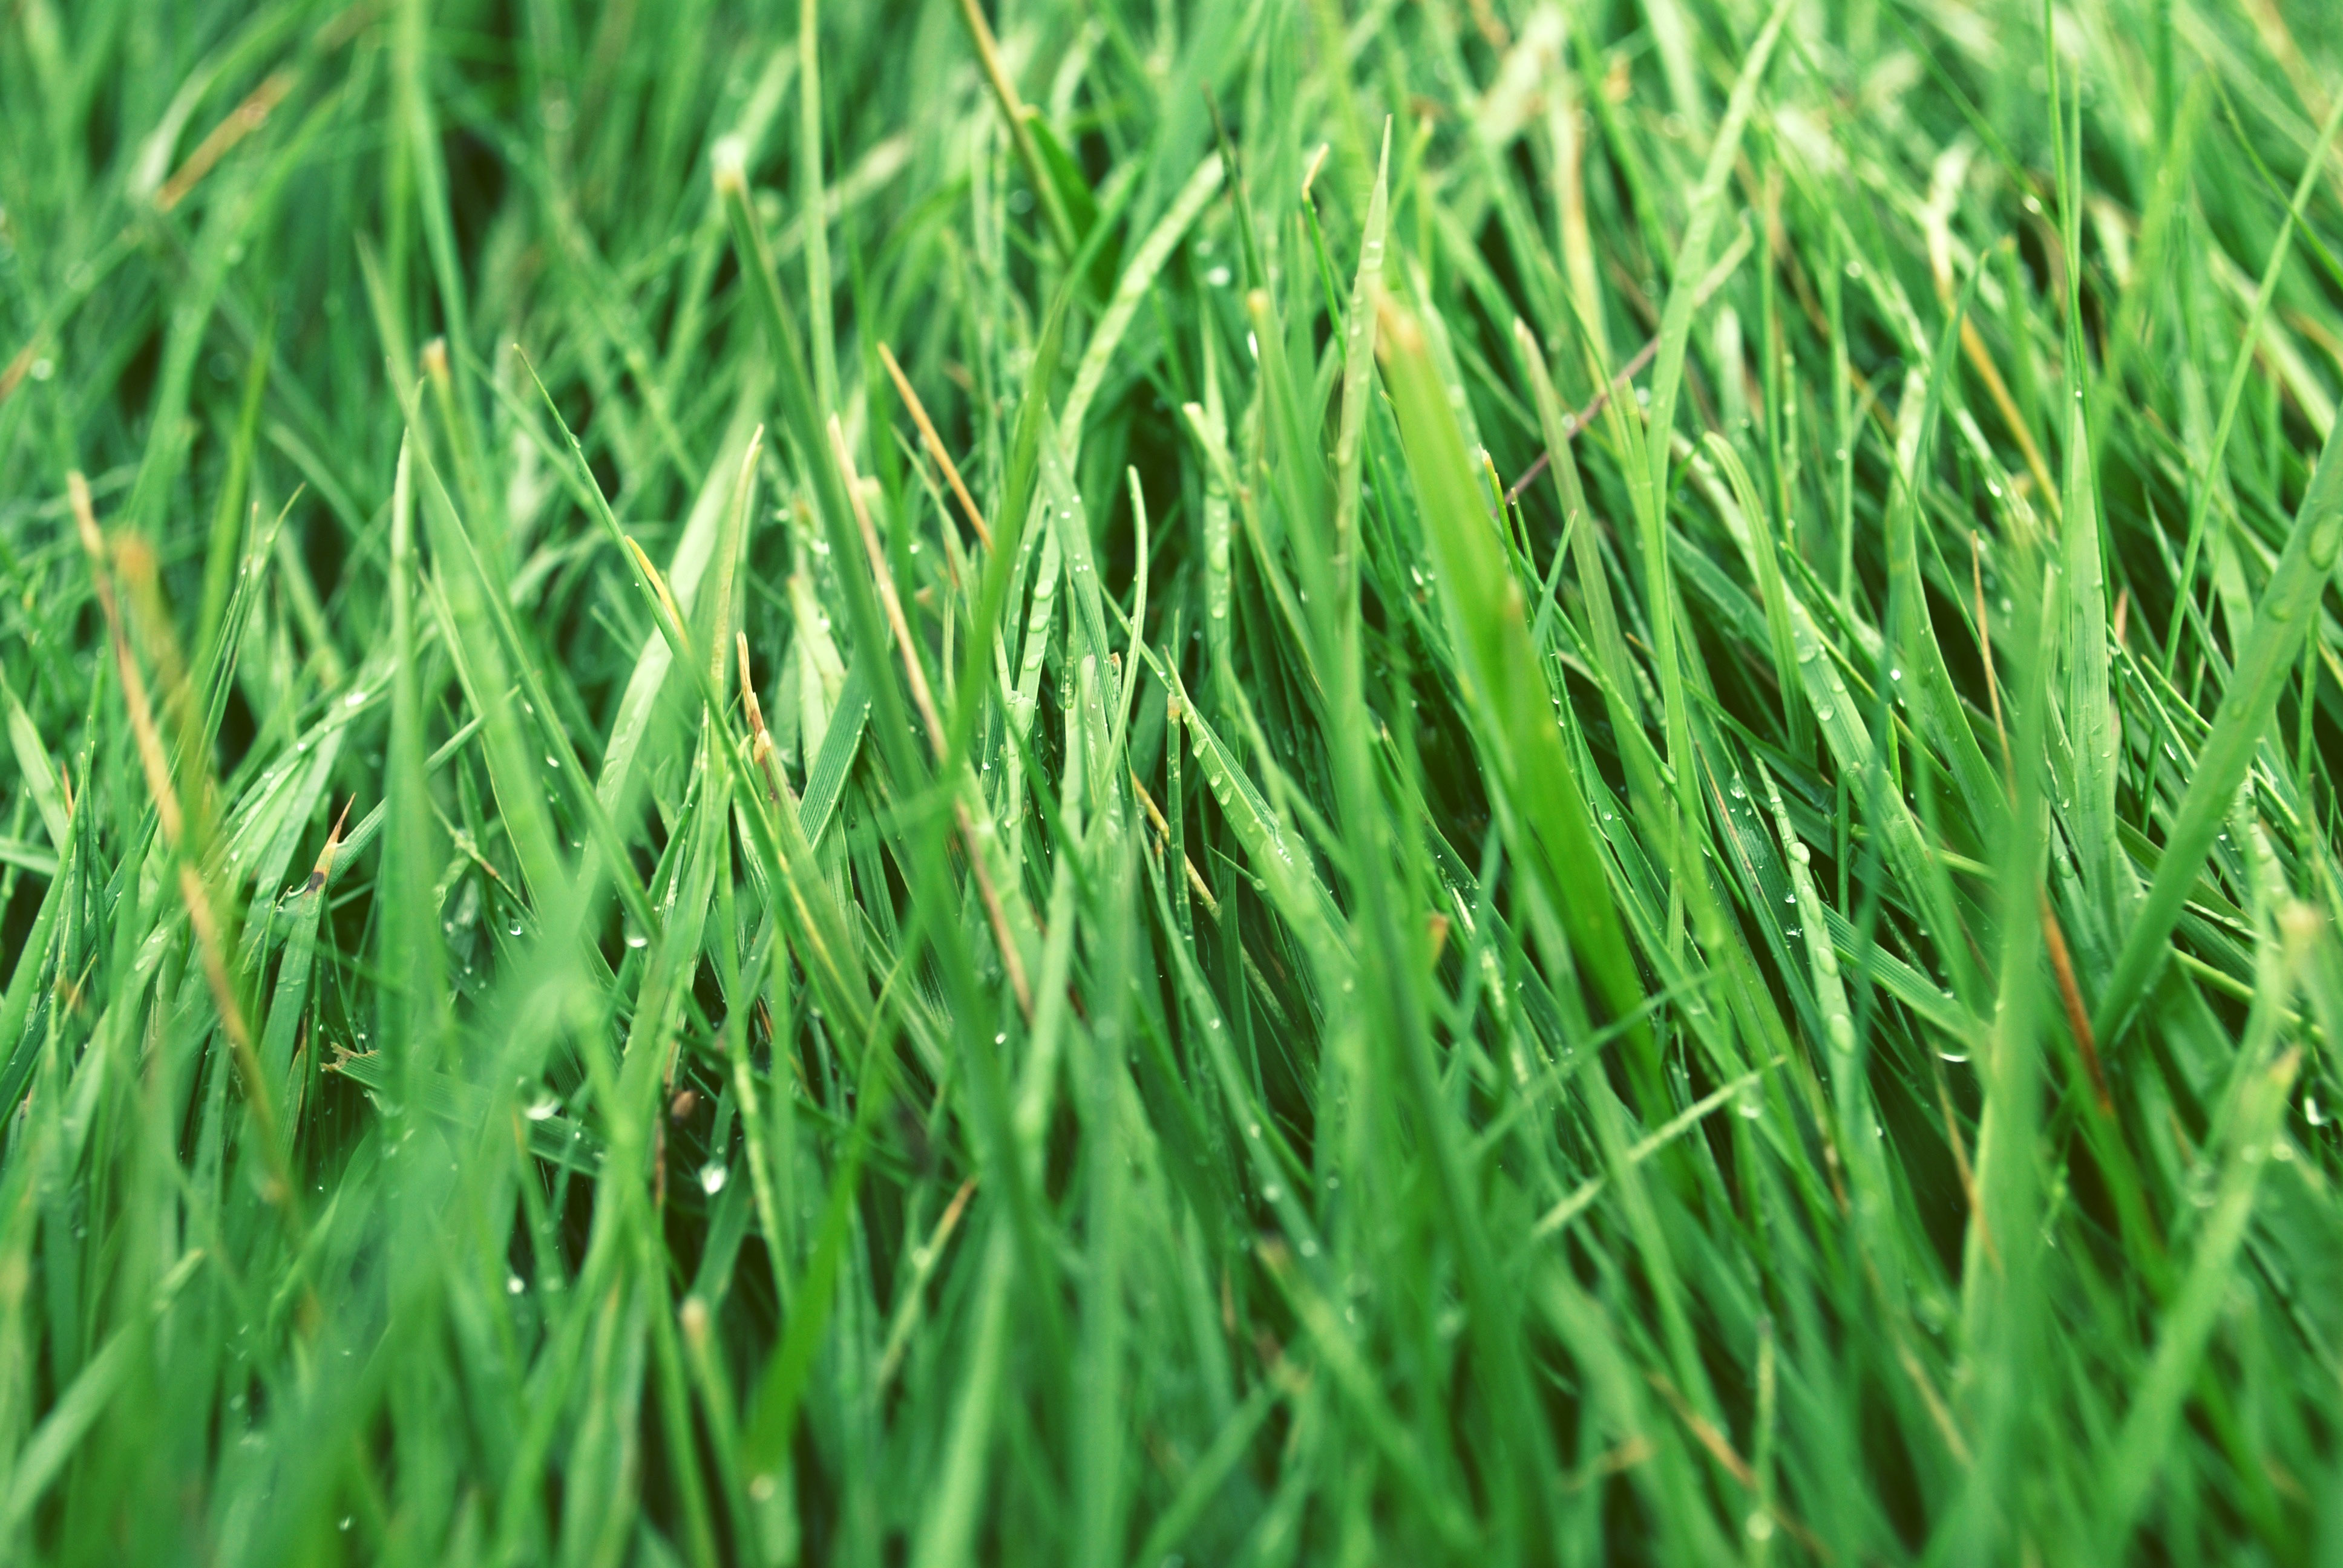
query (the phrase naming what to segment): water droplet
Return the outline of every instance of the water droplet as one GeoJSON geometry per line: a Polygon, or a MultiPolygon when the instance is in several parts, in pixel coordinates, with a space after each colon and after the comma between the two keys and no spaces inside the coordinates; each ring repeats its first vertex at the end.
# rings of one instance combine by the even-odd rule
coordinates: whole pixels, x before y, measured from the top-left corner
{"type": "Polygon", "coordinates": [[[361,689],[354,689],[345,697],[344,702],[346,707],[355,709],[363,705],[366,699],[366,693],[361,689]]]}
{"type": "Polygon", "coordinates": [[[520,917],[517,913],[508,920],[507,927],[508,934],[515,937],[519,937],[523,933],[524,925],[520,917]]]}
{"type": "Polygon", "coordinates": [[[524,1113],[532,1121],[544,1121],[553,1118],[558,1108],[558,1101],[549,1095],[544,1095],[528,1106],[524,1113]]]}
{"type": "Polygon", "coordinates": [[[507,1282],[507,1290],[509,1294],[518,1295],[523,1293],[528,1286],[518,1274],[509,1274],[507,1282]]]}
{"type": "Polygon", "coordinates": [[[700,1169],[699,1175],[699,1183],[705,1193],[712,1197],[719,1192],[725,1185],[729,1175],[727,1169],[721,1162],[711,1161],[700,1169]]]}

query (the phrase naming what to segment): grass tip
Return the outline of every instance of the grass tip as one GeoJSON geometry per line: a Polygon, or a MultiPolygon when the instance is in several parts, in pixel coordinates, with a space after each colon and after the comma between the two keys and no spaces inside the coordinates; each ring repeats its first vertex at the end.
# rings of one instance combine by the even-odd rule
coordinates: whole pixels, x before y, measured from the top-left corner
{"type": "Polygon", "coordinates": [[[746,195],[746,145],[744,139],[736,133],[719,138],[711,148],[710,158],[714,187],[719,197],[729,198],[746,195]]]}

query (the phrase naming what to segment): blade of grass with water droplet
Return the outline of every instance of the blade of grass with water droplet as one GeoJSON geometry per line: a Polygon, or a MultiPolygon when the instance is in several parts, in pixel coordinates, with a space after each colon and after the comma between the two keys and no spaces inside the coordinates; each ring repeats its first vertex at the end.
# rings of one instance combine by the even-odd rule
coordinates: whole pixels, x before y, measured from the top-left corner
{"type": "Polygon", "coordinates": [[[2186,794],[2174,816],[2154,879],[2137,909],[2094,1012],[2093,1029],[2103,1047],[2112,1049],[2161,966],[2168,938],[2258,748],[2302,645],[2319,614],[2320,601],[2343,543],[2343,433],[2329,434],[2284,548],[2265,588],[2214,717],[2212,729],[2197,753],[2186,794]]]}
{"type": "Polygon", "coordinates": [[[1585,799],[1562,744],[1528,633],[1520,593],[1503,563],[1500,545],[1475,491],[1463,443],[1419,330],[1410,317],[1389,307],[1380,334],[1386,384],[1392,393],[1448,621],[1492,779],[1505,797],[1526,840],[1516,845],[1516,855],[1539,868],[1580,963],[1614,1015],[1630,1014],[1642,1000],[1642,989],[1622,930],[1585,799]]]}
{"type": "Polygon", "coordinates": [[[29,792],[54,847],[63,853],[69,839],[68,816],[55,769],[45,750],[38,732],[25,711],[14,689],[0,676],[0,698],[5,698],[9,738],[25,789],[29,792]]]}

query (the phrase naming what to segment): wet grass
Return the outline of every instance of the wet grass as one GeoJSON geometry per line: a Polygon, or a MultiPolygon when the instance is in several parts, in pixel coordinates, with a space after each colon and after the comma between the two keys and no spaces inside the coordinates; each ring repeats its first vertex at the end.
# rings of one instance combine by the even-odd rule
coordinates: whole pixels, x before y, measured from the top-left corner
{"type": "Polygon", "coordinates": [[[2338,948],[2343,376],[2343,29],[2315,5],[1732,0],[901,3],[15,0],[0,38],[0,1559],[69,1563],[2059,1563],[2329,1562],[2343,1546],[2343,948],[2338,948]]]}

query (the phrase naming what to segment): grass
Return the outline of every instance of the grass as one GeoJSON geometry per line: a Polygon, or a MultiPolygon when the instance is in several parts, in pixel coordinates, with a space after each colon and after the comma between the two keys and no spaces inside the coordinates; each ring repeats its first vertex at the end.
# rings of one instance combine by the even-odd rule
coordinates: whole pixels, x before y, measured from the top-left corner
{"type": "Polygon", "coordinates": [[[0,40],[0,1561],[275,1563],[2333,1563],[2343,1551],[2343,948],[2338,948],[2343,355],[2343,27],[2331,9],[2276,0],[1419,0],[573,4],[573,0],[14,0],[0,40]]]}

